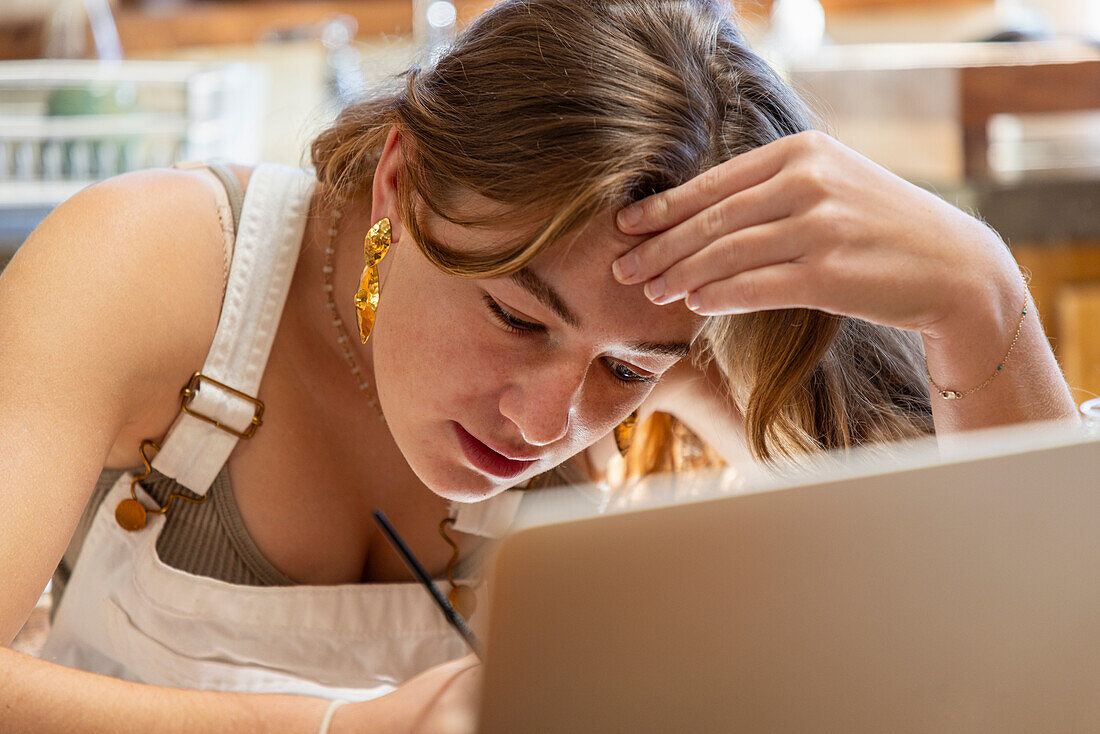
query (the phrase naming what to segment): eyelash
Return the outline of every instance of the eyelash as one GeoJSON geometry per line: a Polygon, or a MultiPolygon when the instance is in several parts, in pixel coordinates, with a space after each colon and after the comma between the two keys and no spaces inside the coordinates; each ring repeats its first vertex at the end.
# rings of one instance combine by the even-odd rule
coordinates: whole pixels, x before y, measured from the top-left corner
{"type": "MultiPolygon", "coordinates": [[[[487,306],[501,325],[507,330],[513,333],[524,335],[545,332],[545,326],[525,321],[516,317],[507,311],[487,293],[484,297],[487,306]]],[[[656,376],[648,376],[639,374],[619,363],[608,361],[609,372],[616,381],[624,385],[630,385],[642,383],[655,383],[657,380],[656,376]],[[619,366],[629,374],[625,376],[618,371],[619,366]]]]}

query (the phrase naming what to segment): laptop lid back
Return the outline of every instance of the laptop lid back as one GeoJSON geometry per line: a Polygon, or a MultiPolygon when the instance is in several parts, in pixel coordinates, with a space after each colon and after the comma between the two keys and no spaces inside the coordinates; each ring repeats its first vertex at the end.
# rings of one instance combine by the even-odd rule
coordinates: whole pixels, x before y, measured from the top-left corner
{"type": "MultiPolygon", "coordinates": [[[[769,490],[723,496],[720,476],[709,479],[719,497],[527,527],[503,539],[494,558],[480,733],[547,732],[941,732],[1100,732],[1100,440],[1074,431],[1048,435],[1020,429],[996,432],[947,459],[925,443],[883,468],[882,462],[850,463],[817,479],[773,482],[769,490]]],[[[644,496],[676,497],[675,477],[654,478],[644,496]]]]}

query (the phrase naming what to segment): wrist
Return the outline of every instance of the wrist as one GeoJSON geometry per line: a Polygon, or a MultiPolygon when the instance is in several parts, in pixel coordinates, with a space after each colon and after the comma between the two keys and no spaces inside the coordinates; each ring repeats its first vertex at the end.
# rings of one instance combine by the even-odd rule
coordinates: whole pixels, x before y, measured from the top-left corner
{"type": "Polygon", "coordinates": [[[957,395],[976,391],[1007,369],[1014,357],[1018,339],[1028,320],[1038,318],[1025,281],[1014,266],[1010,272],[1000,272],[994,277],[974,279],[972,289],[959,299],[960,305],[950,318],[939,322],[934,330],[921,332],[927,371],[930,379],[930,389],[957,395]]]}

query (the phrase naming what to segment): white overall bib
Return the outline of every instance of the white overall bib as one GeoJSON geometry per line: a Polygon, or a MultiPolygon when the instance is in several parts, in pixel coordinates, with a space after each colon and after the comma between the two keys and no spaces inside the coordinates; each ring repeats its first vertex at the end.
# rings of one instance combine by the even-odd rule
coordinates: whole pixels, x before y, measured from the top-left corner
{"type": "MultiPolygon", "coordinates": [[[[125,531],[114,518],[117,504],[130,496],[131,472],[124,472],[98,509],[68,583],[41,657],[65,665],[147,684],[209,690],[292,693],[361,701],[381,695],[428,667],[465,655],[469,650],[421,586],[415,583],[261,587],[236,585],[182,571],[164,564],[156,553],[156,540],[165,523],[164,515],[150,514],[144,530],[125,531]]],[[[295,268],[315,180],[307,170],[266,163],[253,171],[245,196],[219,325],[201,373],[249,395],[256,395],[295,268]]],[[[152,462],[153,467],[199,495],[205,495],[239,437],[181,411],[152,462]]],[[[243,432],[252,420],[255,405],[208,382],[202,382],[190,408],[243,432]]],[[[520,492],[510,491],[479,505],[459,506],[457,529],[489,536],[499,534],[516,513],[520,492]]],[[[138,498],[149,508],[156,505],[137,485],[138,498]]]]}

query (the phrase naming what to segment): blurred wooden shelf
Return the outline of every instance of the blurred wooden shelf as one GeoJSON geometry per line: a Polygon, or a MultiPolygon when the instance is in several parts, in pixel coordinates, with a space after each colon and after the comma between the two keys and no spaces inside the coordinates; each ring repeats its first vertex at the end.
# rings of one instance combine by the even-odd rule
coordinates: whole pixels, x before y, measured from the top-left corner
{"type": "MultiPolygon", "coordinates": [[[[123,49],[129,58],[183,47],[253,43],[269,32],[314,24],[334,14],[344,14],[354,17],[359,25],[358,36],[411,35],[411,0],[187,0],[174,7],[149,8],[137,0],[121,0],[115,12],[123,49]]],[[[0,22],[0,59],[37,58],[41,53],[43,21],[21,16],[0,22]]],[[[943,8],[991,5],[994,0],[819,0],[827,13],[871,13],[908,8],[938,7],[943,8]]],[[[770,13],[773,0],[726,0],[735,6],[739,15],[749,22],[760,22],[770,13]]],[[[496,0],[452,0],[457,8],[460,28],[496,0]]]]}
{"type": "MultiPolygon", "coordinates": [[[[359,36],[408,35],[412,32],[411,0],[228,0],[220,3],[208,0],[199,2],[189,1],[165,8],[147,8],[140,3],[124,2],[113,11],[125,56],[132,58],[190,46],[209,46],[254,43],[269,34],[315,24],[335,15],[347,15],[356,19],[359,36]]],[[[0,25],[0,59],[35,58],[41,53],[43,23],[23,19],[0,25]]],[[[491,3],[484,1],[457,0],[461,20],[474,15],[491,3]]]]}
{"type": "Polygon", "coordinates": [[[158,12],[131,5],[120,8],[115,15],[122,46],[128,56],[183,47],[252,43],[269,34],[318,23],[331,16],[343,14],[356,18],[359,35],[411,34],[411,0],[323,0],[315,2],[302,2],[291,0],[265,0],[261,1],[207,2],[191,2],[166,12],[158,12]]]}

